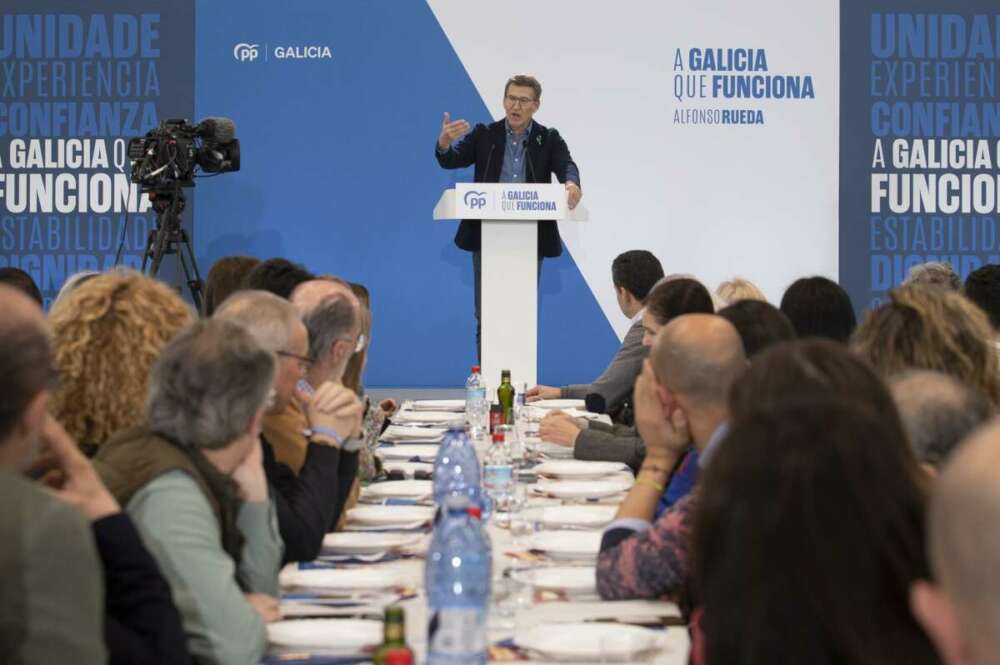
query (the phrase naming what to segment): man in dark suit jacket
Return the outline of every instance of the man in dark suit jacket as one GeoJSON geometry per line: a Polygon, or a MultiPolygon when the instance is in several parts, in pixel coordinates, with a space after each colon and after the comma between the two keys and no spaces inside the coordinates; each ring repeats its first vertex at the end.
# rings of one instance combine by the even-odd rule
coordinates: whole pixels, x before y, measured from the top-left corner
{"type": "MultiPolygon", "coordinates": [[[[540,106],[541,85],[533,76],[517,75],[507,81],[504,96],[505,119],[487,125],[479,124],[469,133],[469,122],[462,120],[451,121],[449,114],[445,113],[435,152],[439,164],[446,169],[464,168],[475,164],[474,182],[535,183],[550,183],[552,173],[566,186],[569,209],[574,208],[581,198],[579,170],[572,159],[567,145],[556,129],[545,127],[533,121],[533,116],[540,106]]],[[[473,253],[476,296],[477,348],[479,339],[481,268],[481,236],[479,220],[462,220],[455,238],[455,244],[460,248],[473,253]]],[[[542,257],[558,257],[563,252],[556,222],[538,224],[538,245],[539,267],[542,257]]]]}

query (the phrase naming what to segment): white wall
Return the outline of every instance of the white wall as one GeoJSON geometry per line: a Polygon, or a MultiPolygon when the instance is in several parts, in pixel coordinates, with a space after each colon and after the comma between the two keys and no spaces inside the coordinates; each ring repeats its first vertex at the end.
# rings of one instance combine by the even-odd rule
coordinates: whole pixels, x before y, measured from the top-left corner
{"type": "Polygon", "coordinates": [[[595,2],[509,0],[500,4],[463,0],[427,0],[495,119],[502,117],[502,85],[512,73],[533,73],[545,88],[537,120],[561,130],[580,168],[591,221],[581,225],[561,224],[564,240],[612,325],[622,336],[628,324],[620,315],[610,283],[610,262],[621,251],[638,248],[651,249],[662,261],[667,272],[693,272],[711,288],[738,273],[755,281],[775,303],[791,280],[811,273],[837,278],[838,88],[838,0],[799,1],[791,0],[711,0],[686,4],[657,1],[595,2]],[[677,101],[673,96],[674,54],[679,47],[686,56],[689,48],[764,48],[771,74],[812,74],[817,96],[812,100],[677,101]],[[673,125],[674,110],[688,106],[703,108],[750,108],[764,110],[765,126],[673,125]]]}

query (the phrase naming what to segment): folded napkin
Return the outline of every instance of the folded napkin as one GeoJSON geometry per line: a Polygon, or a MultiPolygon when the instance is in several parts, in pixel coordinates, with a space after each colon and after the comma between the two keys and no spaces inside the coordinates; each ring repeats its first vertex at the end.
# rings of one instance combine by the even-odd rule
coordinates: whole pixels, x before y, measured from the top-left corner
{"type": "Polygon", "coordinates": [[[410,440],[414,439],[427,440],[441,440],[446,432],[445,428],[421,427],[398,425],[393,424],[389,426],[382,434],[382,439],[389,440],[410,440]]]}

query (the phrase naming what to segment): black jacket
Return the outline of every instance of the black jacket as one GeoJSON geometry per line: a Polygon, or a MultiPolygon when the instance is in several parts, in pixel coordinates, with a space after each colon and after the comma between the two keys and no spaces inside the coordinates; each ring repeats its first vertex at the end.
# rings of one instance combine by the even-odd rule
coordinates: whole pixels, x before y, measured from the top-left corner
{"type": "Polygon", "coordinates": [[[105,577],[105,636],[110,665],[183,665],[191,663],[181,619],[172,599],[171,588],[161,573],[156,562],[143,544],[137,530],[127,514],[120,512],[96,521],[92,526],[105,577]]]}
{"type": "MultiPolygon", "coordinates": [[[[479,124],[442,154],[435,149],[435,156],[442,167],[448,169],[465,168],[475,163],[474,182],[499,182],[505,152],[506,136],[505,120],[500,120],[489,125],[479,124]]],[[[560,182],[572,181],[581,186],[579,171],[572,159],[567,145],[556,129],[547,128],[534,121],[527,141],[528,162],[525,171],[525,183],[549,183],[553,172],[560,182]]],[[[543,257],[556,257],[561,255],[563,249],[556,222],[538,223],[538,256],[543,257]]],[[[455,243],[459,248],[469,251],[479,251],[481,247],[480,220],[462,220],[455,237],[455,243]]]]}
{"type": "Polygon", "coordinates": [[[287,465],[276,461],[271,445],[262,437],[264,470],[272,490],[280,534],[284,542],[283,563],[315,560],[320,553],[324,536],[336,526],[357,473],[358,453],[346,453],[337,448],[310,442],[298,477],[287,465]]]}

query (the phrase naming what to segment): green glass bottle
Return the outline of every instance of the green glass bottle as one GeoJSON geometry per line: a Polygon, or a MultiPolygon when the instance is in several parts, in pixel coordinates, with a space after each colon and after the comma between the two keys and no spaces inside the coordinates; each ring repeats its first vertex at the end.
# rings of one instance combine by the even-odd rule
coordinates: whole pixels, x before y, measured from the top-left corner
{"type": "Polygon", "coordinates": [[[501,384],[497,391],[498,401],[502,409],[502,419],[504,424],[513,424],[513,410],[515,390],[511,382],[511,375],[510,370],[502,370],[501,377],[501,384]]]}
{"type": "Polygon", "coordinates": [[[409,656],[409,662],[413,663],[413,653],[407,646],[405,640],[405,617],[403,608],[398,606],[387,606],[384,612],[384,638],[383,645],[376,652],[373,659],[375,665],[387,665],[400,662],[400,655],[405,659],[407,653],[409,656]]]}

